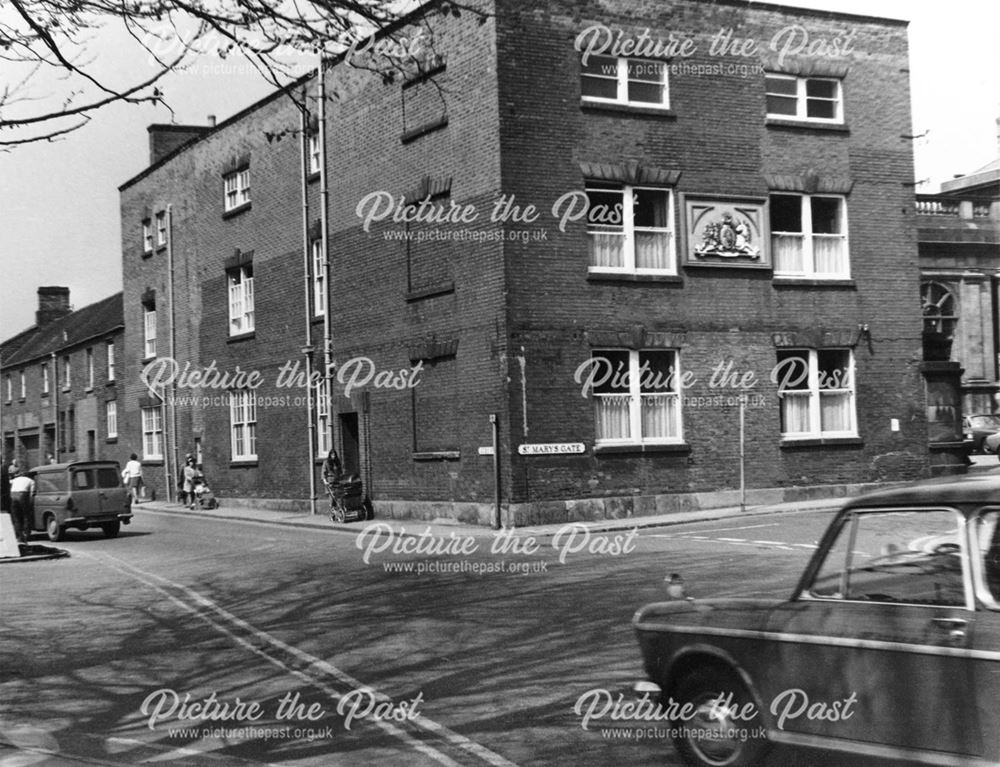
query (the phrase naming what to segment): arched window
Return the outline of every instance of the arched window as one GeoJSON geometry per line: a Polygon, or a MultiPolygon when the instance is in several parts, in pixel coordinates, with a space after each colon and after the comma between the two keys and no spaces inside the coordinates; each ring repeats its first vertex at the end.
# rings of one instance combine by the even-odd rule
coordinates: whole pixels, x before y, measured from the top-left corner
{"type": "Polygon", "coordinates": [[[954,294],[943,284],[935,282],[923,282],[921,286],[921,295],[924,323],[924,332],[941,332],[949,338],[953,337],[958,318],[957,305],[954,294]]]}

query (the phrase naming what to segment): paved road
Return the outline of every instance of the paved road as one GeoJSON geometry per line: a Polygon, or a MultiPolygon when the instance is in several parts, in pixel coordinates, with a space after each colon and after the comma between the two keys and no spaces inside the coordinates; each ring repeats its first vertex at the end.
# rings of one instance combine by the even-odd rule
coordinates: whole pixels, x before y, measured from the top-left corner
{"type": "Polygon", "coordinates": [[[829,512],[753,516],[639,531],[632,539],[617,531],[583,537],[509,542],[507,551],[493,552],[494,537],[404,538],[422,551],[383,550],[388,538],[140,512],[115,541],[89,533],[70,534],[68,560],[0,565],[0,767],[77,764],[292,765],[677,765],[666,742],[635,742],[632,735],[583,729],[573,704],[590,689],[624,692],[641,670],[629,621],[636,606],[662,597],[661,581],[668,572],[682,572],[694,596],[786,594],[794,583],[830,516],[829,512]]]}

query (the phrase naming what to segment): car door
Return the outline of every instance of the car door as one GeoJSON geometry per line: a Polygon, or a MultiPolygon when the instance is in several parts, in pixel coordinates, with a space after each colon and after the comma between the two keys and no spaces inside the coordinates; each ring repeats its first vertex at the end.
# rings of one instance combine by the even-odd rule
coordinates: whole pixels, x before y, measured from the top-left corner
{"type": "Polygon", "coordinates": [[[768,675],[762,694],[777,730],[776,740],[805,743],[821,739],[844,749],[875,754],[902,754],[904,749],[925,751],[933,763],[950,763],[945,755],[980,756],[984,748],[979,714],[973,697],[974,673],[970,659],[976,616],[965,517],[955,509],[858,509],[844,516],[838,533],[810,583],[797,598],[774,611],[769,620],[768,675]]]}
{"type": "Polygon", "coordinates": [[[71,476],[70,480],[71,496],[74,510],[71,515],[77,517],[92,517],[99,516],[101,512],[100,492],[96,485],[96,480],[94,468],[71,468],[71,476]]]}
{"type": "MultiPolygon", "coordinates": [[[[975,689],[975,700],[979,722],[991,722],[995,720],[997,702],[1000,698],[1000,507],[985,507],[976,517],[971,526],[972,549],[973,553],[972,562],[977,601],[977,619],[971,647],[974,659],[975,689]]],[[[1000,761],[1000,735],[992,727],[986,736],[985,757],[994,762],[1000,761]]]]}

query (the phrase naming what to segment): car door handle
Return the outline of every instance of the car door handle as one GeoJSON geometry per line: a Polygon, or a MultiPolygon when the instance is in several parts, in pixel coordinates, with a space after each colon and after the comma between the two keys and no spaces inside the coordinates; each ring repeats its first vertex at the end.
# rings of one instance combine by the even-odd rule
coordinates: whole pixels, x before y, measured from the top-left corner
{"type": "Polygon", "coordinates": [[[940,627],[945,628],[964,629],[967,625],[967,620],[960,618],[940,617],[938,618],[933,618],[931,622],[940,627]]]}
{"type": "Polygon", "coordinates": [[[932,623],[941,628],[948,630],[948,638],[954,643],[959,644],[963,642],[966,636],[966,628],[968,624],[967,620],[960,618],[933,618],[932,623]]]}

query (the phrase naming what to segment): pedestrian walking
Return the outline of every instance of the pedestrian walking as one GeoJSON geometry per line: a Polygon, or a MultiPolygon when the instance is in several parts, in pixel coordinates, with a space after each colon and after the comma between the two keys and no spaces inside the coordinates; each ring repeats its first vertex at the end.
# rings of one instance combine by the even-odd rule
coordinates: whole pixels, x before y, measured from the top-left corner
{"type": "Polygon", "coordinates": [[[140,496],[140,491],[143,487],[142,470],[142,466],[134,452],[127,463],[123,472],[123,479],[131,494],[133,503],[137,504],[141,503],[140,496]]]}
{"type": "Polygon", "coordinates": [[[31,479],[26,470],[20,470],[17,476],[10,482],[11,506],[11,515],[16,538],[20,543],[27,544],[31,528],[31,522],[35,492],[35,482],[31,479]]]}
{"type": "Polygon", "coordinates": [[[195,509],[195,489],[200,473],[196,468],[194,458],[188,455],[183,471],[182,500],[182,505],[186,505],[191,509],[195,509]]]}

